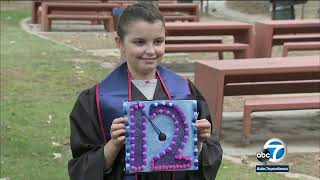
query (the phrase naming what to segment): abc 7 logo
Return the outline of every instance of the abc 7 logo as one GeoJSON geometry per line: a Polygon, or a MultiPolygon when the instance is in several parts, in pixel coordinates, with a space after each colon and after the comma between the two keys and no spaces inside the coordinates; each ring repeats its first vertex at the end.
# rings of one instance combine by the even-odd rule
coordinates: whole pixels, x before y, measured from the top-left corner
{"type": "Polygon", "coordinates": [[[263,150],[263,151],[256,154],[256,156],[258,160],[258,161],[263,162],[267,162],[270,158],[270,154],[268,150],[266,149],[263,150]]]}
{"type": "Polygon", "coordinates": [[[278,162],[284,159],[286,155],[286,144],[280,139],[276,138],[272,138],[265,143],[263,151],[257,153],[256,158],[261,162],[268,162],[266,161],[274,162],[278,162]]]}

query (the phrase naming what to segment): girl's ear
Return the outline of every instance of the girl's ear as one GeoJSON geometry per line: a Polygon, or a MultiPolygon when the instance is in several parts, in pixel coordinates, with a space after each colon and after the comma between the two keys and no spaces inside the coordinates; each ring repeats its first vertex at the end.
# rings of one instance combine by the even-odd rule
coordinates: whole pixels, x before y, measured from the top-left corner
{"type": "Polygon", "coordinates": [[[121,47],[121,40],[119,36],[116,36],[115,39],[116,45],[119,50],[121,47]]]}

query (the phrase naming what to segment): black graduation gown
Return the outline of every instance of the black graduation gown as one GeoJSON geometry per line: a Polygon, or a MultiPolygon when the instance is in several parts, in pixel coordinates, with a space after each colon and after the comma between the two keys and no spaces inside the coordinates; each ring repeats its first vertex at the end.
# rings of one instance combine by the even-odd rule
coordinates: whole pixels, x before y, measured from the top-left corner
{"type": "MultiPolygon", "coordinates": [[[[71,128],[70,143],[73,159],[70,160],[68,164],[69,176],[71,180],[122,180],[124,161],[124,151],[121,151],[115,161],[110,173],[106,174],[104,166],[105,162],[103,150],[104,142],[99,123],[95,97],[95,86],[82,92],[79,96],[70,115],[70,124],[71,128]]],[[[217,173],[222,159],[222,149],[214,134],[211,139],[203,143],[203,148],[199,156],[199,171],[187,171],[187,173],[183,173],[175,172],[174,176],[176,180],[180,179],[193,180],[211,180],[215,179],[217,173]]],[[[194,99],[198,101],[199,119],[203,118],[208,119],[211,123],[211,116],[204,98],[196,88],[193,83],[189,81],[191,95],[190,99],[194,99]]],[[[169,180],[173,177],[171,172],[156,172],[150,173],[139,174],[138,179],[141,180],[169,180]]],[[[162,100],[168,98],[159,80],[154,95],[154,99],[162,100]]],[[[132,88],[132,100],[147,100],[141,92],[133,85],[132,88]]]]}

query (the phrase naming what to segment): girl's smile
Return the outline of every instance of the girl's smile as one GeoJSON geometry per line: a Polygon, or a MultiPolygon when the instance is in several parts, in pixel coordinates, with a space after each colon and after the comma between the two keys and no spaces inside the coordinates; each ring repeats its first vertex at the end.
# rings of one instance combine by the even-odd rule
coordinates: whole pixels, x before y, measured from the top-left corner
{"type": "Polygon", "coordinates": [[[127,61],[129,69],[132,74],[134,79],[153,79],[155,74],[155,70],[158,65],[161,61],[165,51],[165,29],[163,23],[159,20],[157,20],[152,23],[142,20],[138,20],[133,23],[128,24],[127,33],[123,41],[118,38],[117,43],[123,57],[127,61]]]}

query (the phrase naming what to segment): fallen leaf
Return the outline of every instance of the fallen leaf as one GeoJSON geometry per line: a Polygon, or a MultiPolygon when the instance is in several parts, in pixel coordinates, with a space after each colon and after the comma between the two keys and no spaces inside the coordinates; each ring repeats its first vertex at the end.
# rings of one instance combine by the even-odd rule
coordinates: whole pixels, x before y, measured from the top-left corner
{"type": "Polygon", "coordinates": [[[2,177],[4,178],[0,178],[0,180],[10,180],[12,178],[8,177],[2,177]]]}
{"type": "Polygon", "coordinates": [[[39,154],[34,152],[32,152],[31,155],[35,156],[39,156],[39,154]]]}
{"type": "Polygon", "coordinates": [[[53,145],[51,146],[58,147],[62,146],[60,143],[56,142],[52,141],[54,142],[50,143],[53,145]]]}
{"type": "Polygon", "coordinates": [[[62,154],[60,153],[54,153],[52,154],[54,159],[60,159],[62,156],[62,154]]]}
{"type": "Polygon", "coordinates": [[[244,156],[246,155],[240,157],[241,159],[241,163],[246,165],[251,163],[250,162],[248,159],[248,156],[244,156]]]}
{"type": "Polygon", "coordinates": [[[63,141],[63,145],[69,145],[70,143],[70,138],[68,137],[69,138],[65,138],[63,141]]]}

